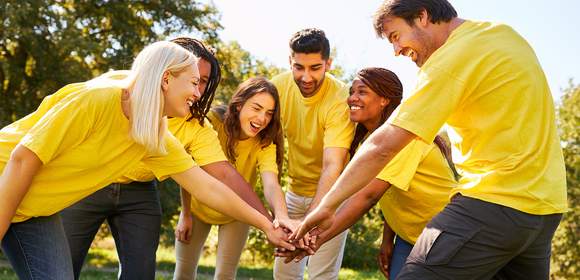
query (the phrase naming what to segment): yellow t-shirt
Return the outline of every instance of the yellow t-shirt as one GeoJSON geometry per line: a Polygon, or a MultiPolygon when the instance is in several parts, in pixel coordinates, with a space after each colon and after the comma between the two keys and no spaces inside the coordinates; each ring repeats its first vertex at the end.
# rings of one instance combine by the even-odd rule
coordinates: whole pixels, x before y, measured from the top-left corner
{"type": "Polygon", "coordinates": [[[412,96],[403,103],[398,114],[392,123],[416,134],[427,142],[431,142],[439,129],[446,122],[449,126],[448,132],[455,149],[453,157],[461,173],[460,187],[454,190],[451,195],[458,193],[481,200],[506,206],[528,213],[540,215],[566,212],[566,187],[564,162],[555,124],[554,104],[545,76],[534,52],[527,42],[511,28],[505,25],[482,22],[466,21],[453,31],[445,44],[436,51],[432,55],[419,71],[417,85],[412,96]]]}
{"type": "Polygon", "coordinates": [[[386,221],[396,234],[407,242],[414,244],[429,220],[444,208],[448,202],[450,193],[457,185],[453,173],[440,149],[434,144],[428,144],[416,138],[404,148],[379,174],[376,178],[391,184],[391,186],[380,199],[379,204],[386,221]]]}
{"type": "Polygon", "coordinates": [[[326,73],[321,89],[313,96],[307,98],[303,97],[293,78],[292,72],[286,72],[272,78],[272,82],[276,87],[280,95],[281,111],[281,121],[288,144],[288,174],[290,178],[290,190],[294,193],[302,196],[311,197],[315,195],[321,173],[324,147],[340,147],[348,149],[354,135],[354,125],[349,118],[349,110],[346,100],[348,96],[348,87],[331,75],[326,73]]]}
{"type": "MultiPolygon", "coordinates": [[[[186,151],[195,161],[197,165],[202,166],[221,161],[226,161],[227,159],[222,150],[218,140],[217,134],[207,119],[204,122],[203,126],[199,124],[198,119],[193,119],[187,122],[187,118],[170,118],[168,121],[168,129],[182,144],[186,151]]],[[[155,177],[153,173],[142,163],[137,169],[133,170],[126,174],[121,178],[116,180],[117,183],[129,183],[133,181],[138,181],[143,182],[153,180],[155,177]]]]}
{"type": "Polygon", "coordinates": [[[129,120],[124,116],[121,106],[121,89],[101,81],[101,84],[89,86],[85,83],[67,85],[54,94],[45,98],[36,111],[0,130],[0,171],[4,169],[14,147],[20,143],[35,153],[44,164],[34,177],[29,189],[11,222],[21,222],[33,217],[52,215],[109,184],[142,162],[160,178],[184,171],[194,166],[193,160],[183,149],[178,141],[168,131],[165,136],[168,155],[152,155],[147,153],[144,147],[134,142],[129,133],[129,120]]]}
{"type": "MultiPolygon", "coordinates": [[[[238,142],[235,149],[236,157],[235,163],[233,164],[236,169],[250,185],[255,186],[257,182],[257,176],[256,167],[261,172],[272,172],[278,175],[278,167],[276,163],[276,146],[274,143],[262,148],[257,136],[238,142]]],[[[225,224],[234,221],[234,219],[216,211],[192,197],[191,200],[191,211],[200,219],[206,223],[211,224],[225,224]]],[[[213,111],[207,115],[216,130],[223,150],[226,150],[226,142],[227,140],[222,119],[213,111]]]]}

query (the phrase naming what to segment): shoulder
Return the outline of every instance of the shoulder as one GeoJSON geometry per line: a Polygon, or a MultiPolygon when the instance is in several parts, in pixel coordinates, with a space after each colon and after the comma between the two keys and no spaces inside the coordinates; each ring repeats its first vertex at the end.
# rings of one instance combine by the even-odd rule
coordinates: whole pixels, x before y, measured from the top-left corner
{"type": "Polygon", "coordinates": [[[294,81],[293,78],[292,73],[291,71],[287,71],[272,77],[270,81],[275,85],[278,90],[279,91],[283,91],[287,90],[294,81]]]}

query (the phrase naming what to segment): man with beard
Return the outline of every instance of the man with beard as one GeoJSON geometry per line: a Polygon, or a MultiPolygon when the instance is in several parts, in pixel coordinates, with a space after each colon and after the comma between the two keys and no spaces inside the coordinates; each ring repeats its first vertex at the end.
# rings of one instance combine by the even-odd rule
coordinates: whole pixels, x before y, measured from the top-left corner
{"type": "MultiPolygon", "coordinates": [[[[312,28],[301,30],[294,34],[289,43],[291,51],[289,59],[291,71],[273,77],[272,81],[279,91],[281,107],[281,119],[284,133],[288,142],[288,171],[291,181],[286,196],[289,217],[293,219],[301,219],[317,205],[344,168],[347,158],[348,150],[354,134],[354,125],[349,119],[349,111],[345,101],[348,96],[348,89],[343,83],[328,73],[331,63],[329,42],[322,30],[312,28]]],[[[276,279],[302,279],[308,262],[309,279],[337,279],[341,263],[347,232],[344,232],[320,248],[315,255],[296,263],[285,264],[283,258],[276,258],[274,273],[276,279]]]]}

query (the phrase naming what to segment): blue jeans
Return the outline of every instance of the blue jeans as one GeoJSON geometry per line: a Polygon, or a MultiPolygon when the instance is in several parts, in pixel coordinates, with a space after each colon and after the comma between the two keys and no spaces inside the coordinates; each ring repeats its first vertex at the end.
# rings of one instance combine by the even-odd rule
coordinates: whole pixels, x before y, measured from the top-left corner
{"type": "Polygon", "coordinates": [[[51,215],[53,216],[33,218],[23,222],[11,224],[2,240],[2,250],[9,260],[20,280],[35,280],[39,279],[46,280],[53,279],[57,280],[73,278],[73,272],[69,249],[60,218],[58,214],[51,215]]]}
{"type": "Polygon", "coordinates": [[[392,258],[391,259],[389,275],[389,279],[392,280],[396,279],[397,276],[401,270],[414,245],[404,240],[397,235],[395,239],[392,258]]]}
{"type": "Polygon", "coordinates": [[[70,247],[74,272],[74,278],[78,279],[85,258],[92,242],[101,224],[106,220],[114,238],[120,262],[119,279],[154,279],[156,264],[156,252],[159,242],[161,219],[161,208],[156,182],[135,182],[128,184],[112,184],[100,190],[71,206],[61,212],[64,228],[70,247]]]}

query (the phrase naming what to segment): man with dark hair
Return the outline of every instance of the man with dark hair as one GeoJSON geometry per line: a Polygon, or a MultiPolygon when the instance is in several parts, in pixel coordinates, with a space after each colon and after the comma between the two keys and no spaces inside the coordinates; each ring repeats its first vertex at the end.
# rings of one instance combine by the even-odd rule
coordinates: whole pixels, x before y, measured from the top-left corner
{"type": "MultiPolygon", "coordinates": [[[[310,28],[299,31],[292,36],[289,44],[291,53],[289,59],[291,71],[273,77],[272,81],[279,91],[281,107],[281,119],[284,133],[288,142],[288,173],[291,180],[289,189],[286,194],[288,213],[291,219],[301,219],[317,205],[339,175],[346,163],[348,150],[354,134],[354,126],[349,119],[348,108],[345,101],[348,96],[348,89],[343,83],[328,73],[331,63],[329,42],[322,30],[310,28]]],[[[285,264],[282,258],[276,258],[273,276],[277,279],[302,279],[308,262],[309,279],[337,279],[347,234],[344,232],[321,247],[315,255],[296,263],[285,264]]]]}
{"type": "Polygon", "coordinates": [[[428,223],[411,252],[398,279],[548,279],[552,238],[563,213],[567,210],[565,168],[556,126],[553,100],[544,74],[534,52],[528,43],[510,27],[502,24],[465,20],[457,17],[454,8],[445,0],[393,0],[384,2],[376,14],[374,27],[379,37],[388,39],[393,45],[395,55],[408,55],[420,68],[417,84],[412,95],[403,103],[397,116],[375,131],[365,143],[317,208],[313,210],[296,232],[297,238],[318,224],[322,230],[332,223],[334,212],[341,202],[366,185],[382,167],[413,139],[418,138],[430,143],[445,122],[449,127],[449,135],[457,153],[454,158],[462,176],[459,187],[452,192],[450,204],[428,223]]]}

